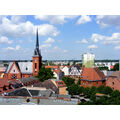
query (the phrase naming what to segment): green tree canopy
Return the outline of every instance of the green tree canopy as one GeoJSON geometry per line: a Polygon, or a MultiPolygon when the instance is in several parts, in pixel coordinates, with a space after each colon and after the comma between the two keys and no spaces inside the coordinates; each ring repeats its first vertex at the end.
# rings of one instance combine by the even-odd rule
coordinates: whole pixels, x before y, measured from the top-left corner
{"type": "Polygon", "coordinates": [[[108,70],[108,67],[106,66],[104,67],[99,67],[100,70],[108,70]]]}
{"type": "Polygon", "coordinates": [[[119,69],[119,63],[116,63],[113,68],[113,69],[110,70],[114,71],[118,71],[119,69]]]}
{"type": "Polygon", "coordinates": [[[67,77],[63,77],[63,79],[62,79],[66,85],[67,87],[73,85],[71,84],[75,84],[75,80],[73,78],[67,77]]]}
{"type": "Polygon", "coordinates": [[[53,75],[54,77],[53,71],[50,70],[52,69],[43,67],[41,68],[40,69],[37,76],[41,82],[42,82],[49,79],[54,78],[53,75]]]}
{"type": "Polygon", "coordinates": [[[77,84],[73,84],[67,88],[68,91],[70,95],[78,95],[82,92],[80,88],[77,84]]]}
{"type": "Polygon", "coordinates": [[[81,85],[81,78],[79,78],[77,84],[77,85],[81,85]]]}

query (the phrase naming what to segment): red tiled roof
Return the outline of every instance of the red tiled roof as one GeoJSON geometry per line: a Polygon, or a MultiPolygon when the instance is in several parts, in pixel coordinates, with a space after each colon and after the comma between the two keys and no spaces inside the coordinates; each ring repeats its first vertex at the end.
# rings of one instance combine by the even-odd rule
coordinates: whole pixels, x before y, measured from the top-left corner
{"type": "Polygon", "coordinates": [[[60,67],[58,66],[45,66],[45,68],[52,68],[56,69],[60,67]]]}
{"type": "Polygon", "coordinates": [[[65,87],[67,85],[63,82],[65,81],[56,81],[56,85],[59,87],[65,87]]]}
{"type": "Polygon", "coordinates": [[[3,87],[5,84],[5,86],[9,86],[9,83],[7,79],[0,79],[0,87],[3,87]]]}
{"type": "Polygon", "coordinates": [[[55,72],[58,74],[59,74],[60,70],[56,69],[58,70],[52,70],[55,72]]]}
{"type": "Polygon", "coordinates": [[[83,68],[82,70],[81,79],[88,80],[101,80],[105,78],[105,77],[104,73],[99,70],[98,68],[83,68]]]}

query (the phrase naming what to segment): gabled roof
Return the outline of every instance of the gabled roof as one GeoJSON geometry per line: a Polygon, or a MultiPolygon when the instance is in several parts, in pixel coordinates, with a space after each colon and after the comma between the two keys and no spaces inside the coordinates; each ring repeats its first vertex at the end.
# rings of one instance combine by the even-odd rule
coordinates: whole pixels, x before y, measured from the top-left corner
{"type": "Polygon", "coordinates": [[[31,62],[18,62],[18,63],[21,73],[28,74],[32,74],[33,72],[33,63],[31,62]]]}
{"type": "Polygon", "coordinates": [[[8,73],[13,63],[14,62],[10,62],[6,70],[6,73],[8,73]]]}
{"type": "Polygon", "coordinates": [[[33,84],[33,87],[45,87],[46,89],[50,89],[54,91],[54,92],[58,92],[58,88],[57,87],[52,80],[45,80],[44,82],[40,82],[33,84]]]}
{"type": "Polygon", "coordinates": [[[106,76],[102,73],[104,72],[102,72],[97,68],[83,68],[82,70],[81,79],[85,80],[89,80],[93,81],[98,80],[103,80],[105,77],[106,76]]]}
{"type": "MultiPolygon", "coordinates": [[[[22,74],[32,74],[33,72],[33,63],[31,62],[15,62],[16,65],[19,70],[22,74]]],[[[10,62],[8,68],[6,69],[6,73],[8,73],[11,68],[13,64],[13,62],[10,62]]]]}

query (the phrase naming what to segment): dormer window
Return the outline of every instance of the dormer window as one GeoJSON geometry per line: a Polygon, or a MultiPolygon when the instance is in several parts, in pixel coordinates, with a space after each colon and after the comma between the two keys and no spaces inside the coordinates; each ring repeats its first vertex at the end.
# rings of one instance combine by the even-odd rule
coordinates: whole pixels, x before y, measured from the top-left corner
{"type": "Polygon", "coordinates": [[[28,70],[27,66],[26,69],[27,70],[28,70]]]}

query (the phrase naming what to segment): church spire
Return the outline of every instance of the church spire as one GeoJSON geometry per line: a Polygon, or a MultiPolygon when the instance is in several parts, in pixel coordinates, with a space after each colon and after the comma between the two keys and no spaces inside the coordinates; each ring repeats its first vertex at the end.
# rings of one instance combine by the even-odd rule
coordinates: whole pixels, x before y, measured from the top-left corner
{"type": "Polygon", "coordinates": [[[39,48],[39,39],[38,34],[38,30],[37,28],[36,37],[36,47],[34,51],[34,56],[41,56],[41,54],[39,48]]]}
{"type": "Polygon", "coordinates": [[[39,40],[38,33],[38,29],[37,27],[36,38],[36,48],[39,48],[39,40]]]}

